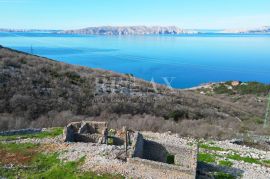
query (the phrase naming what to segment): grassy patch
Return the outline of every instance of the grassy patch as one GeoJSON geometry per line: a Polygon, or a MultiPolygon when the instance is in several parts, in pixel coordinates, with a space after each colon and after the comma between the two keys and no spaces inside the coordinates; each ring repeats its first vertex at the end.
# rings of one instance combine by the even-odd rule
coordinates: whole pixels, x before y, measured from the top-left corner
{"type": "Polygon", "coordinates": [[[205,153],[199,153],[198,157],[198,161],[208,163],[215,163],[216,161],[216,156],[211,154],[205,153]]]}
{"type": "MultiPolygon", "coordinates": [[[[81,179],[79,178],[85,179],[90,178],[96,179],[123,178],[122,176],[118,175],[103,174],[99,175],[95,173],[91,172],[81,172],[78,167],[84,162],[84,158],[77,161],[71,162],[65,162],[67,163],[61,162],[58,158],[58,153],[47,154],[43,154],[36,152],[31,155],[31,157],[26,164],[25,162],[23,165],[16,163],[13,167],[7,168],[4,163],[0,162],[0,176],[10,179],[16,178],[43,179],[63,179],[61,178],[70,179],[81,179]]],[[[11,155],[15,154],[13,158],[19,158],[16,156],[20,153],[26,153],[32,149],[36,149],[38,145],[28,144],[1,144],[1,151],[3,150],[7,151],[11,155]]]]}
{"type": "Polygon", "coordinates": [[[263,163],[258,159],[256,159],[249,157],[243,157],[238,154],[233,154],[235,155],[229,155],[228,158],[231,159],[239,161],[243,161],[247,163],[252,163],[259,164],[263,163]]]}
{"type": "Polygon", "coordinates": [[[0,143],[0,149],[3,150],[9,151],[12,152],[16,152],[20,151],[21,152],[29,150],[27,149],[32,149],[38,146],[37,144],[27,143],[18,144],[16,143],[0,143]]]}
{"type": "Polygon", "coordinates": [[[0,143],[0,165],[16,164],[17,165],[27,165],[32,159],[38,151],[38,145],[34,144],[30,144],[28,143],[22,144],[10,143],[6,144],[0,143]]]}
{"type": "Polygon", "coordinates": [[[234,164],[230,161],[224,160],[220,160],[222,161],[219,161],[219,165],[229,167],[230,167],[234,164]]]}
{"type": "Polygon", "coordinates": [[[204,149],[218,151],[223,151],[225,150],[221,148],[216,146],[212,146],[205,144],[200,144],[199,147],[204,149]]]}
{"type": "Polygon", "coordinates": [[[265,165],[268,167],[270,167],[270,160],[264,160],[263,163],[265,165]]]}
{"type": "Polygon", "coordinates": [[[213,175],[215,179],[235,179],[236,177],[230,174],[222,172],[215,172],[213,175]]]}
{"type": "Polygon", "coordinates": [[[32,138],[38,138],[40,139],[44,138],[55,137],[62,134],[63,132],[63,128],[51,128],[50,131],[46,131],[38,133],[32,134],[15,135],[1,136],[0,137],[0,141],[9,140],[15,140],[21,138],[19,139],[32,138]]]}

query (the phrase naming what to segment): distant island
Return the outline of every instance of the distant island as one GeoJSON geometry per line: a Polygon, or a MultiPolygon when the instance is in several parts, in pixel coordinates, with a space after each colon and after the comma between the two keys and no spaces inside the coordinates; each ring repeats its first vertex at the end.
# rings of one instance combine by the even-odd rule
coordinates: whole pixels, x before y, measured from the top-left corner
{"type": "Polygon", "coordinates": [[[90,27],[81,29],[60,31],[59,33],[66,34],[79,34],[98,35],[149,35],[168,34],[195,34],[199,32],[192,30],[187,30],[179,28],[175,26],[165,26],[167,27],[161,26],[103,26],[101,27],[90,27]]]}
{"type": "Polygon", "coordinates": [[[263,26],[263,27],[251,29],[230,29],[222,31],[224,33],[228,33],[243,34],[270,34],[270,26],[263,26]]]}
{"type": "Polygon", "coordinates": [[[50,30],[44,29],[16,29],[4,28],[0,28],[0,32],[6,32],[11,33],[15,32],[16,34],[16,32],[23,33],[31,33],[35,32],[44,33],[56,33],[62,30],[52,30],[48,29],[50,30]]]}
{"type": "Polygon", "coordinates": [[[42,29],[18,29],[0,28],[0,32],[15,33],[41,33],[64,34],[68,34],[91,35],[168,35],[189,34],[226,34],[270,34],[270,26],[265,26],[252,29],[238,29],[208,30],[199,30],[197,29],[193,30],[180,28],[176,26],[101,26],[99,27],[90,27],[78,29],[64,30],[42,29]]]}

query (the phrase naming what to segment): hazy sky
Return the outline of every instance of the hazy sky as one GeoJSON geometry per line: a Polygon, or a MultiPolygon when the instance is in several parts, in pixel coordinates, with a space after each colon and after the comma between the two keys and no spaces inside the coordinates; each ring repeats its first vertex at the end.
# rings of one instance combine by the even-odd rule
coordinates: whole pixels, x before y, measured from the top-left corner
{"type": "Polygon", "coordinates": [[[243,28],[249,28],[261,26],[270,25],[270,0],[0,0],[0,28],[31,28],[54,29],[69,29],[86,27],[90,26],[113,25],[175,25],[184,28],[195,29],[197,28],[202,29],[243,28]]]}

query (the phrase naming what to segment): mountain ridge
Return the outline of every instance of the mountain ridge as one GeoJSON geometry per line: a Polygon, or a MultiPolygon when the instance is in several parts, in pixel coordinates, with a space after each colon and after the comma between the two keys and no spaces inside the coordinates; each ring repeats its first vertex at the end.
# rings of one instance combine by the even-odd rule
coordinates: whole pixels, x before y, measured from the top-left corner
{"type": "Polygon", "coordinates": [[[79,34],[98,35],[148,35],[167,34],[191,34],[198,33],[195,31],[182,29],[175,26],[101,26],[99,27],[91,27],[79,29],[71,30],[67,30],[61,31],[58,33],[69,34],[79,34]]]}

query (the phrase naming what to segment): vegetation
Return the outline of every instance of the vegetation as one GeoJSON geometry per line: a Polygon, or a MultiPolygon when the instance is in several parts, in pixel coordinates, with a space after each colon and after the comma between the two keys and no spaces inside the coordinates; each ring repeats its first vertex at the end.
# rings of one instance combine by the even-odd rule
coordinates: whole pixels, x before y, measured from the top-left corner
{"type": "Polygon", "coordinates": [[[216,156],[212,154],[206,153],[199,153],[198,157],[198,161],[208,163],[215,163],[216,161],[216,156]]]}
{"type": "Polygon", "coordinates": [[[28,150],[31,149],[38,147],[38,145],[30,143],[24,143],[20,144],[12,143],[0,143],[0,147],[1,151],[14,152],[23,152],[27,153],[28,150]]]}
{"type": "Polygon", "coordinates": [[[234,155],[229,155],[228,158],[231,159],[235,160],[242,161],[249,163],[261,164],[262,162],[258,159],[253,158],[249,157],[243,157],[238,154],[232,154],[234,155]]]}
{"type": "Polygon", "coordinates": [[[257,82],[240,83],[242,84],[235,86],[233,86],[231,85],[231,81],[228,82],[220,84],[214,86],[214,92],[218,94],[228,94],[230,95],[235,94],[239,94],[243,95],[248,94],[262,95],[266,95],[269,93],[270,89],[270,85],[257,82]]]}
{"type": "Polygon", "coordinates": [[[230,161],[226,160],[221,160],[220,162],[219,160],[219,165],[229,167],[230,167],[234,164],[230,161]]]}
{"type": "Polygon", "coordinates": [[[230,174],[222,172],[215,172],[213,175],[214,178],[217,179],[235,179],[236,177],[230,174]]]}
{"type": "Polygon", "coordinates": [[[216,146],[212,146],[205,144],[200,144],[199,147],[204,149],[218,151],[223,151],[225,150],[221,148],[216,146]]]}
{"type": "Polygon", "coordinates": [[[264,84],[257,82],[250,82],[244,85],[240,85],[236,87],[236,91],[237,89],[238,93],[243,94],[263,94],[267,95],[269,93],[270,89],[270,85],[268,84],[264,84]]]}
{"type": "Polygon", "coordinates": [[[220,84],[214,87],[214,92],[218,94],[225,94],[223,93],[227,94],[231,94],[230,95],[234,94],[234,91],[228,88],[226,84],[220,84]]]}
{"type": "MultiPolygon", "coordinates": [[[[253,111],[245,106],[213,98],[214,97],[203,96],[191,91],[185,91],[171,90],[161,85],[157,85],[157,92],[153,88],[151,83],[137,79],[132,78],[131,75],[123,75],[101,70],[75,66],[70,65],[4,48],[0,48],[0,130],[16,129],[34,127],[34,128],[64,126],[73,121],[77,121],[93,119],[107,120],[110,121],[110,125],[119,126],[119,124],[126,124],[130,127],[135,129],[139,128],[143,130],[164,131],[168,130],[186,136],[209,138],[213,137],[221,139],[233,137],[234,133],[239,132],[240,124],[238,118],[244,121],[253,117],[254,115],[253,111]],[[103,90],[99,85],[107,85],[108,89],[103,90]],[[126,115],[131,115],[127,120],[125,119],[126,115]],[[190,130],[191,127],[197,130],[190,130]],[[137,92],[137,96],[132,94],[137,92]]],[[[257,116],[262,116],[260,111],[257,116]]]]}
{"type": "Polygon", "coordinates": [[[180,119],[188,119],[189,118],[188,113],[188,111],[186,110],[177,110],[172,112],[171,112],[167,118],[171,118],[175,120],[173,121],[178,121],[180,119]]]}
{"type": "Polygon", "coordinates": [[[41,139],[42,138],[46,138],[55,137],[62,134],[63,132],[63,128],[61,127],[57,127],[59,128],[52,128],[48,131],[44,131],[39,133],[29,134],[15,135],[11,135],[1,136],[0,134],[0,141],[7,140],[15,140],[21,138],[19,139],[32,138],[37,138],[41,139]]]}
{"type": "Polygon", "coordinates": [[[82,164],[84,160],[83,158],[78,161],[73,162],[69,162],[63,163],[58,158],[58,153],[46,154],[39,153],[39,145],[29,144],[0,144],[0,151],[3,156],[1,154],[0,165],[0,176],[12,179],[19,178],[30,178],[37,179],[35,178],[52,179],[59,179],[63,178],[72,179],[79,179],[77,178],[86,179],[95,179],[124,178],[121,176],[117,175],[103,174],[99,175],[95,173],[91,172],[81,172],[78,167],[82,164]],[[9,168],[3,166],[6,164],[12,163],[11,162],[16,164],[15,166],[9,168]],[[12,159],[7,156],[14,156],[12,159]]]}
{"type": "Polygon", "coordinates": [[[264,160],[263,163],[265,165],[269,167],[270,167],[270,160],[264,160]]]}

